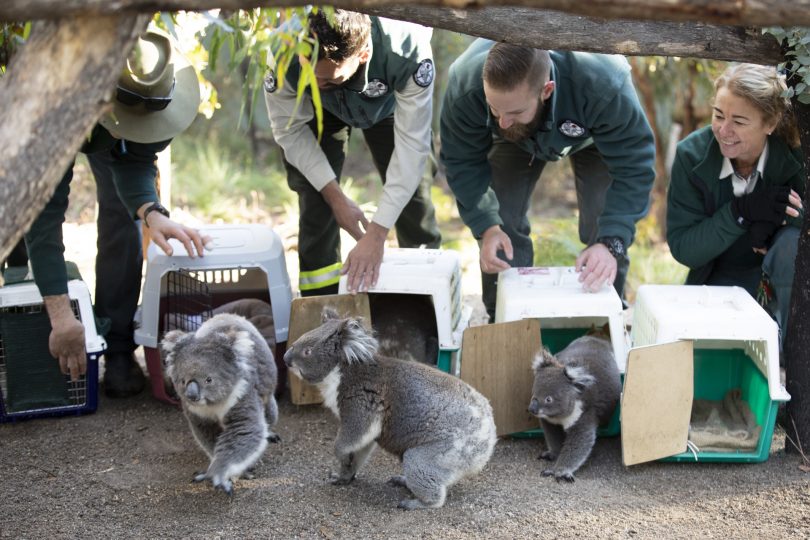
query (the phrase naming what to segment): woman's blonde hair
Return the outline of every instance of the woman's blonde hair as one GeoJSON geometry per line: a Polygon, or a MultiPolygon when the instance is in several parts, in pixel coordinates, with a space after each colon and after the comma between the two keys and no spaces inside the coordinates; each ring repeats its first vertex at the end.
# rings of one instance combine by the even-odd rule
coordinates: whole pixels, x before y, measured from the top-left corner
{"type": "Polygon", "coordinates": [[[761,65],[741,63],[729,65],[715,82],[715,93],[722,88],[727,88],[732,94],[745,99],[761,111],[766,122],[778,121],[775,133],[785,139],[789,146],[794,147],[800,146],[799,134],[789,98],[783,97],[786,87],[784,76],[780,75],[775,68],[761,65]]]}

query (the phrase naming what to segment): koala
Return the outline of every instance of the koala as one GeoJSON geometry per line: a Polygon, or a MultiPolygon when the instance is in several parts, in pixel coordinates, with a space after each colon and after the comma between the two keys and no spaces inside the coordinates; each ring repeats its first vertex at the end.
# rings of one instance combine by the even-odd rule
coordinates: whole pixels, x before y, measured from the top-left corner
{"type": "Polygon", "coordinates": [[[324,398],[324,403],[340,420],[334,449],[340,470],[332,475],[332,483],[339,485],[350,483],[377,445],[399,457],[404,474],[390,478],[389,483],[408,488],[414,497],[401,500],[398,507],[405,509],[436,508],[444,505],[448,488],[462,478],[480,472],[491,457],[496,441],[496,432],[491,408],[487,399],[463,381],[423,364],[378,355],[378,341],[364,328],[360,319],[339,317],[332,309],[326,308],[322,314],[322,325],[303,335],[288,348],[284,357],[286,365],[300,374],[303,379],[318,386],[324,398]]]}
{"type": "Polygon", "coordinates": [[[595,442],[597,428],[609,421],[619,401],[621,390],[621,381],[610,341],[600,337],[587,335],[573,341],[555,357],[546,349],[538,353],[533,361],[534,379],[532,397],[528,411],[538,417],[543,430],[547,448],[538,458],[555,461],[550,467],[542,472],[543,476],[554,476],[557,481],[574,482],[574,474],[589,456],[595,442]]]}
{"type": "Polygon", "coordinates": [[[385,356],[415,361],[434,366],[437,364],[439,349],[438,333],[433,303],[429,296],[409,294],[381,294],[369,293],[369,300],[372,324],[378,343],[378,353],[385,356]]]}
{"type": "Polygon", "coordinates": [[[278,418],[278,408],[274,395],[277,379],[277,369],[267,342],[250,322],[241,316],[230,314],[219,314],[204,322],[194,333],[175,330],[167,333],[161,343],[164,354],[165,372],[172,381],[195,440],[211,459],[207,471],[194,475],[194,482],[210,480],[215,488],[222,490],[229,495],[233,494],[232,480],[246,473],[262,455],[268,443],[281,440],[272,430],[278,418]]]}

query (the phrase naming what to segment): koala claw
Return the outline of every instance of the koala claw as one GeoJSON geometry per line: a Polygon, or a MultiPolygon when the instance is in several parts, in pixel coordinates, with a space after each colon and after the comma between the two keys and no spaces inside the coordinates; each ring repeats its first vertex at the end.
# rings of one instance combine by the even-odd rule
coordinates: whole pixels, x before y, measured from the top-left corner
{"type": "Polygon", "coordinates": [[[574,475],[569,472],[565,472],[561,473],[556,473],[555,476],[555,481],[560,482],[564,481],[568,483],[573,483],[575,480],[574,475]]]}
{"type": "Polygon", "coordinates": [[[215,489],[221,490],[230,497],[234,496],[233,495],[233,487],[232,482],[228,480],[224,480],[223,482],[218,484],[214,484],[215,489]]]}
{"type": "Polygon", "coordinates": [[[271,432],[268,436],[266,440],[270,443],[280,443],[282,439],[281,438],[278,434],[274,433],[271,432]]]}
{"type": "Polygon", "coordinates": [[[400,487],[407,487],[406,478],[402,475],[394,475],[386,482],[390,485],[400,487]]]}
{"type": "Polygon", "coordinates": [[[538,459],[552,461],[556,459],[556,457],[553,452],[549,450],[545,450],[539,454],[538,459]]]}
{"type": "Polygon", "coordinates": [[[417,499],[402,499],[398,504],[398,508],[400,508],[408,511],[422,508],[425,506],[417,499]]]}
{"type": "Polygon", "coordinates": [[[330,473],[330,482],[334,485],[347,485],[351,483],[355,478],[355,473],[348,477],[344,476],[334,473],[330,473]]]}
{"type": "Polygon", "coordinates": [[[197,483],[205,481],[207,478],[207,473],[204,471],[200,472],[198,472],[194,473],[192,480],[193,483],[197,483]]]}

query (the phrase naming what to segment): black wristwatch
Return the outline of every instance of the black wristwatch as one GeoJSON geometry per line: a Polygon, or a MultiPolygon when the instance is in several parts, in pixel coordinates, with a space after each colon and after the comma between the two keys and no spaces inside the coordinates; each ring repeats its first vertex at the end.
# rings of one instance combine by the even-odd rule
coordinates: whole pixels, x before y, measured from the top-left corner
{"type": "Polygon", "coordinates": [[[605,245],[610,253],[617,259],[627,259],[627,252],[623,241],[620,237],[610,236],[597,238],[596,242],[605,245]]]}
{"type": "Polygon", "coordinates": [[[143,221],[146,226],[149,227],[147,219],[148,215],[153,211],[155,211],[169,218],[170,214],[168,210],[159,202],[154,202],[144,210],[143,217],[143,221]]]}

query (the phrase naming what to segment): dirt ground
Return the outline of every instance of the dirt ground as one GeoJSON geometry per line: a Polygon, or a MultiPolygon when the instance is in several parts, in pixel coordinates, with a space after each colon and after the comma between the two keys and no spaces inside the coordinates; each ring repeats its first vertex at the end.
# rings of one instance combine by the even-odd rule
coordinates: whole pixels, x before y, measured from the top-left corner
{"type": "MultiPolygon", "coordinates": [[[[146,392],[133,399],[110,400],[101,395],[97,413],[85,416],[33,420],[0,426],[0,538],[291,538],[338,539],[437,538],[810,538],[810,475],[800,470],[800,457],[785,453],[784,432],[777,427],[768,461],[758,464],[654,463],[626,468],[622,465],[620,438],[601,438],[573,484],[561,484],[540,475],[545,463],[537,460],[541,439],[505,439],[498,442],[493,459],[480,475],[455,485],[443,509],[407,512],[396,508],[405,491],[385,482],[400,469],[396,459],[378,450],[351,486],[335,487],[326,480],[333,463],[332,449],[338,425],[330,412],[318,406],[299,407],[282,398],[278,430],[283,442],[269,447],[251,480],[237,480],[232,499],[206,485],[189,482],[194,472],[206,468],[207,458],[195,444],[180,410],[162,403],[146,392]]],[[[67,258],[90,257],[82,266],[92,268],[92,250],[78,250],[67,258]]],[[[68,247],[93,245],[70,237],[65,240],[68,247]]]]}
{"type": "Polygon", "coordinates": [[[800,459],[794,454],[785,454],[782,430],[774,437],[770,458],[762,464],[684,464],[659,462],[627,468],[622,466],[619,438],[602,438],[574,484],[561,484],[540,475],[543,464],[536,459],[541,443],[538,439],[504,439],[497,444],[493,458],[481,475],[455,485],[443,509],[408,512],[395,508],[405,492],[385,482],[399,470],[397,460],[379,450],[349,487],[336,487],[327,482],[337,425],[330,412],[317,406],[297,407],[283,399],[278,430],[283,442],[270,446],[251,480],[237,480],[232,499],[206,485],[190,483],[193,472],[204,469],[208,461],[194,443],[180,411],[145,394],[126,400],[100,400],[98,411],[93,415],[0,425],[0,538],[443,538],[810,538],[810,475],[799,470],[800,459]]]}

